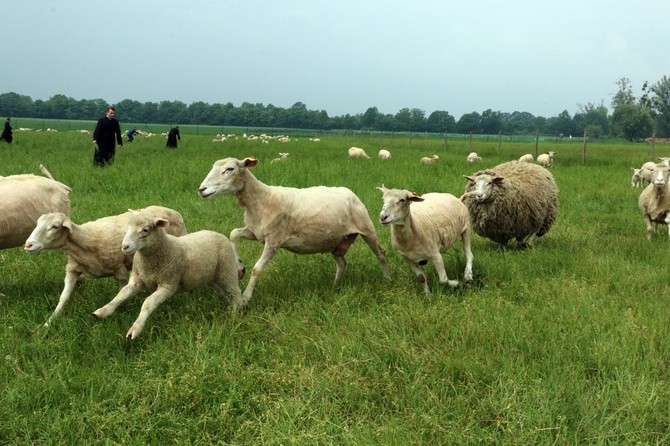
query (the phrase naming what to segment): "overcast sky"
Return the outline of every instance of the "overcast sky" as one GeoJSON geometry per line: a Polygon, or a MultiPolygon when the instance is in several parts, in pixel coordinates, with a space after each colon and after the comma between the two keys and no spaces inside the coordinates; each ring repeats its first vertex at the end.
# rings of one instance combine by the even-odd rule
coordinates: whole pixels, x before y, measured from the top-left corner
{"type": "Polygon", "coordinates": [[[418,108],[429,114],[436,110],[447,111],[457,119],[466,113],[490,110],[505,112],[523,111],[550,118],[566,110],[572,115],[579,111],[578,104],[603,103],[608,107],[622,77],[629,78],[637,97],[645,80],[653,83],[670,74],[669,41],[670,0],[580,0],[572,1],[512,0],[508,1],[414,0],[407,1],[331,0],[253,0],[219,1],[123,0],[107,1],[15,0],[1,8],[0,93],[13,92],[43,101],[59,93],[75,99],[103,99],[113,104],[127,98],[143,102],[173,101],[240,104],[248,102],[287,108],[300,101],[310,110],[325,110],[329,116],[356,115],[374,106],[383,114],[394,114],[403,108],[418,108]]]}

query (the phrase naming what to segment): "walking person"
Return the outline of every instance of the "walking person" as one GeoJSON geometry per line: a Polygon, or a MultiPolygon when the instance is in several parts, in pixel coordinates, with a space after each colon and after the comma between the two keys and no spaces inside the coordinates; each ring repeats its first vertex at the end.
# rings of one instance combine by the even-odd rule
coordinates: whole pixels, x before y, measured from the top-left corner
{"type": "Polygon", "coordinates": [[[116,113],[114,106],[108,106],[106,110],[106,115],[98,120],[93,135],[93,142],[96,146],[93,159],[94,165],[103,167],[113,162],[116,151],[116,146],[123,147],[123,141],[119,122],[115,119],[116,113]]]}
{"type": "Polygon", "coordinates": [[[181,141],[179,126],[174,126],[176,127],[171,128],[169,132],[168,133],[166,147],[171,148],[177,148],[178,142],[177,144],[177,140],[181,141]]]}
{"type": "Polygon", "coordinates": [[[4,128],[1,135],[0,136],[0,140],[9,143],[11,143],[13,140],[11,122],[11,117],[7,117],[4,126],[4,128]]]}

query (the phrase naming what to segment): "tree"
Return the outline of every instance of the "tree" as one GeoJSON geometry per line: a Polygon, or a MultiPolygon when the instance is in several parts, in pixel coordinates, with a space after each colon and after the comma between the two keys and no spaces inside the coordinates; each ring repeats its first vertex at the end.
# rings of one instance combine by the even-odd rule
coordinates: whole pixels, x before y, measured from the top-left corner
{"type": "Polygon", "coordinates": [[[361,117],[361,123],[364,128],[370,128],[370,129],[374,128],[379,114],[377,107],[369,107],[366,111],[361,117]]]}
{"type": "Polygon", "coordinates": [[[473,133],[480,133],[480,117],[479,113],[475,112],[471,112],[461,116],[456,125],[456,132],[466,134],[473,133]]]}
{"type": "Polygon", "coordinates": [[[591,137],[598,137],[609,132],[609,126],[608,111],[602,102],[598,105],[589,102],[586,105],[578,104],[580,112],[576,114],[573,119],[575,129],[578,134],[583,134],[584,130],[588,129],[587,135],[591,137]]]}
{"type": "Polygon", "coordinates": [[[614,111],[611,118],[611,126],[615,135],[622,137],[630,141],[634,141],[638,139],[650,136],[652,132],[654,122],[649,109],[636,104],[620,104],[614,111]]]}
{"type": "Polygon", "coordinates": [[[500,112],[495,112],[490,109],[486,109],[481,115],[480,120],[480,129],[481,133],[486,134],[498,134],[502,127],[502,116],[500,112]]]}
{"type": "Polygon", "coordinates": [[[10,92],[11,93],[0,94],[0,116],[12,116],[31,117],[35,112],[35,108],[32,100],[29,96],[25,96],[10,92]]]}
{"type": "Polygon", "coordinates": [[[454,117],[450,115],[447,111],[433,111],[429,116],[427,120],[427,130],[430,132],[439,133],[443,133],[454,132],[456,128],[456,122],[454,117]]]}
{"type": "Polygon", "coordinates": [[[648,103],[652,111],[656,114],[657,132],[658,136],[670,136],[670,78],[663,76],[661,80],[652,85],[649,89],[651,96],[648,100],[648,103]]]}
{"type": "Polygon", "coordinates": [[[635,104],[635,98],[632,93],[632,87],[631,82],[628,78],[624,77],[615,83],[619,89],[612,99],[611,107],[615,110],[619,105],[628,104],[635,104]]]}

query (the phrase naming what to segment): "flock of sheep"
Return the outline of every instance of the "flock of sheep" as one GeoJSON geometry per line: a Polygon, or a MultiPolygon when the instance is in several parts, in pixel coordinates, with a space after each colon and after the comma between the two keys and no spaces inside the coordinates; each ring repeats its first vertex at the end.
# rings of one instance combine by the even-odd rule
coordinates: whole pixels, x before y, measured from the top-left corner
{"type": "MultiPolygon", "coordinates": [[[[244,210],[244,227],[233,229],[229,237],[213,231],[188,232],[183,218],[176,210],[153,206],[80,224],[71,221],[69,195],[72,189],[56,180],[41,166],[44,177],[30,174],[0,177],[0,191],[12,191],[13,202],[3,204],[2,214],[12,216],[0,229],[0,248],[23,246],[26,252],[35,253],[47,249],[61,249],[67,254],[64,287],[56,307],[45,325],[49,325],[63,310],[77,283],[85,277],[115,277],[121,287],[115,297],[92,314],[100,319],[110,316],[119,305],[145,288],[152,291],[143,303],[140,313],[125,336],[135,340],[141,333],[150,314],[164,301],[175,294],[209,285],[237,311],[248,304],[262,272],[281,248],[298,254],[331,253],[336,267],[334,282],[340,282],[346,270],[346,253],[360,234],[375,256],[385,279],[391,279],[384,248],[379,243],[374,224],[366,207],[356,194],[346,187],[319,187],[297,188],[268,185],[256,178],[252,171],[259,161],[251,157],[243,159],[227,158],[215,162],[197,190],[201,198],[210,199],[222,195],[232,195],[244,210]],[[245,290],[241,292],[240,283],[246,272],[238,250],[239,239],[257,240],[263,244],[262,254],[252,267],[245,290]]],[[[464,282],[473,280],[471,230],[500,244],[516,239],[520,247],[528,246],[552,227],[558,212],[558,189],[550,171],[540,163],[512,161],[466,176],[467,182],[463,195],[459,197],[446,193],[427,193],[421,196],[407,190],[380,187],[382,206],[378,218],[379,225],[390,228],[391,245],[406,261],[427,294],[430,290],[422,266],[432,261],[440,283],[452,287],[461,285],[461,281],[447,278],[441,255],[460,238],[465,254],[464,282]]],[[[349,156],[368,157],[362,149],[351,147],[349,156]]],[[[481,157],[470,153],[467,163],[481,162],[481,157]]],[[[387,159],[391,153],[382,149],[380,159],[387,159]]],[[[279,162],[289,154],[282,153],[279,162]]]]}

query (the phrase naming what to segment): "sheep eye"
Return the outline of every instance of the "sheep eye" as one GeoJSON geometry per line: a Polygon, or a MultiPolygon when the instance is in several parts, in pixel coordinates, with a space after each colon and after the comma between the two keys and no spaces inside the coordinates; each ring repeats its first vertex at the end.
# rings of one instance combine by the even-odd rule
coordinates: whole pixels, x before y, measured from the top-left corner
{"type": "Polygon", "coordinates": [[[227,173],[231,172],[235,169],[232,167],[228,167],[230,168],[226,168],[224,172],[224,174],[227,173]]]}
{"type": "Polygon", "coordinates": [[[60,225],[56,224],[55,224],[50,227],[54,230],[56,230],[60,229],[60,225]]]}
{"type": "Polygon", "coordinates": [[[150,232],[150,228],[146,226],[142,228],[141,232],[144,234],[146,234],[150,232]]]}

